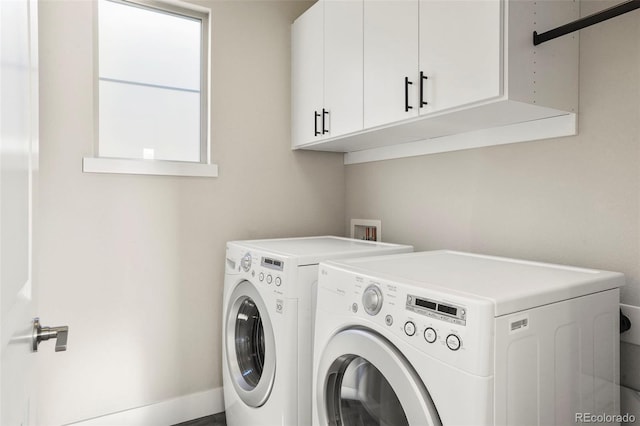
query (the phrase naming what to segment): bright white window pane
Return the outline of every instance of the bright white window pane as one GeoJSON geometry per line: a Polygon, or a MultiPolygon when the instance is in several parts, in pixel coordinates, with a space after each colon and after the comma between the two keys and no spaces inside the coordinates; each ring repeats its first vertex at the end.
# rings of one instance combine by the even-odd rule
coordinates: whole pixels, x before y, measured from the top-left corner
{"type": "Polygon", "coordinates": [[[164,89],[139,85],[100,81],[99,107],[100,111],[99,134],[99,153],[100,157],[130,158],[199,162],[201,149],[200,126],[200,94],[196,92],[164,89]]]}
{"type": "Polygon", "coordinates": [[[101,79],[112,79],[194,90],[200,90],[201,60],[201,20],[106,0],[99,0],[99,75],[101,79]]]}

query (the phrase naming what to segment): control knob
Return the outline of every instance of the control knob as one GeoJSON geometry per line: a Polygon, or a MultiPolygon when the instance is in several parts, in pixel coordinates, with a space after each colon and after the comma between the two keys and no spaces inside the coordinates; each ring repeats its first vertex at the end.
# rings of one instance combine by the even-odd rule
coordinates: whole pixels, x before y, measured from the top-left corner
{"type": "Polygon", "coordinates": [[[365,289],[362,298],[362,303],[365,310],[369,315],[375,315],[379,313],[382,307],[383,303],[383,296],[379,288],[375,285],[371,285],[365,289]]]}
{"type": "Polygon", "coordinates": [[[250,270],[252,262],[251,254],[249,253],[247,253],[242,257],[241,262],[241,266],[244,271],[247,272],[250,270]]]}

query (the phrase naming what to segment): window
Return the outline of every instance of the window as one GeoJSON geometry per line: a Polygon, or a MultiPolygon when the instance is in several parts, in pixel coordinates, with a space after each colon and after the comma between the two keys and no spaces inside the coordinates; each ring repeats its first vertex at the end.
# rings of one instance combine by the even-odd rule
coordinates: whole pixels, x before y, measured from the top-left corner
{"type": "Polygon", "coordinates": [[[151,0],[124,1],[120,0],[98,0],[98,52],[97,83],[98,103],[97,158],[85,159],[84,165],[85,171],[137,173],[166,174],[217,175],[217,167],[209,164],[209,93],[209,11],[191,4],[173,2],[167,3],[151,0]],[[170,170],[188,170],[175,173],[170,170]]]}

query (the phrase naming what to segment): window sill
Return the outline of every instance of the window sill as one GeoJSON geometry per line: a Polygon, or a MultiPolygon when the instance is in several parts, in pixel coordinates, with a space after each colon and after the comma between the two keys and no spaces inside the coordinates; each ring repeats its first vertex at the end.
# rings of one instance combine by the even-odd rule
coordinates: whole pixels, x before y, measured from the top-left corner
{"type": "Polygon", "coordinates": [[[83,172],[96,173],[132,174],[151,175],[178,176],[207,177],[218,177],[218,166],[215,164],[192,163],[186,162],[159,160],[127,159],[90,157],[83,157],[83,172]]]}

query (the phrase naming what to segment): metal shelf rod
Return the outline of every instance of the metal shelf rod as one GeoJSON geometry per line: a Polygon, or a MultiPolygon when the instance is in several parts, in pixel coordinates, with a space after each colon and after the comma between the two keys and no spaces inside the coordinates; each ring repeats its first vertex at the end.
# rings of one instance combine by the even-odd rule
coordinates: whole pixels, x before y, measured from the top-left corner
{"type": "Polygon", "coordinates": [[[584,28],[607,20],[634,10],[640,8],[640,0],[630,0],[614,6],[564,25],[558,27],[554,29],[538,34],[535,30],[533,34],[533,44],[538,45],[545,42],[584,28]]]}

